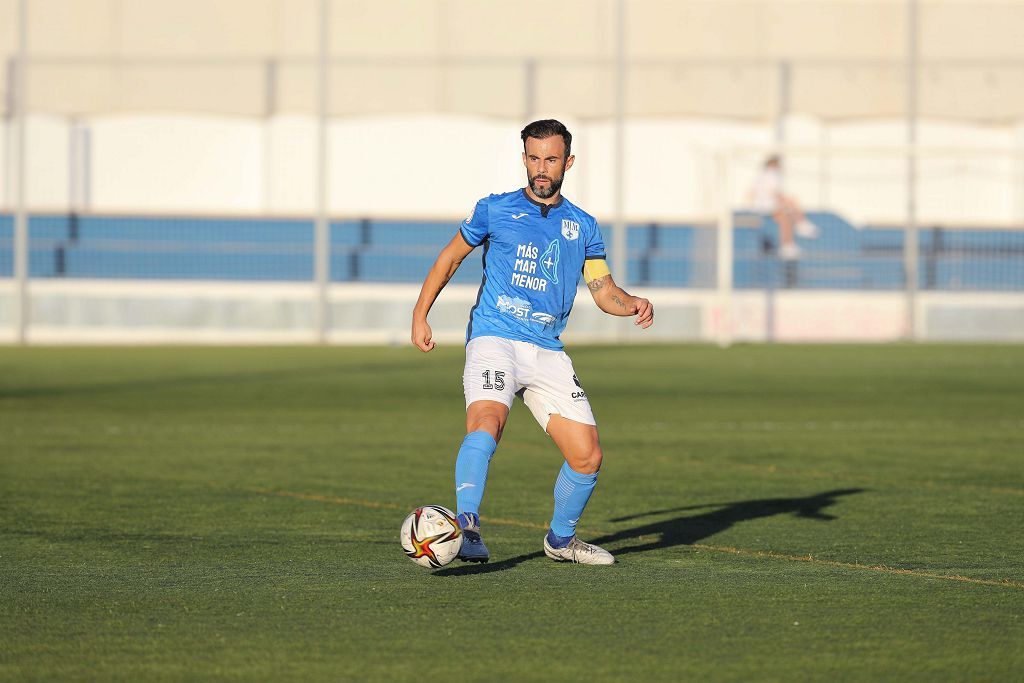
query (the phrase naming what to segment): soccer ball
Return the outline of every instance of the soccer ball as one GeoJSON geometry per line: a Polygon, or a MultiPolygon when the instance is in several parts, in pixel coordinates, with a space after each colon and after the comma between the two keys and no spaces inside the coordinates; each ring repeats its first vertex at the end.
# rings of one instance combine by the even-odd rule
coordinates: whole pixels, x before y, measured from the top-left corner
{"type": "Polygon", "coordinates": [[[417,564],[430,568],[438,568],[448,564],[457,557],[463,542],[463,535],[452,511],[440,505],[426,505],[416,509],[405,518],[401,528],[400,539],[405,554],[417,564]]]}

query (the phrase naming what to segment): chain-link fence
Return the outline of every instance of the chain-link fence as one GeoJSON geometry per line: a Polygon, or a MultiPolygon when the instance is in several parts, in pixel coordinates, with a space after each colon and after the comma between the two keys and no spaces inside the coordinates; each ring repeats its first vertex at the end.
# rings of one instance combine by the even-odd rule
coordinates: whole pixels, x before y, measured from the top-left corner
{"type": "MultiPolygon", "coordinates": [[[[555,115],[571,125],[577,159],[564,191],[601,220],[618,280],[633,288],[657,289],[671,315],[659,317],[665,339],[807,339],[820,310],[801,303],[800,296],[867,297],[860,306],[904,313],[871,338],[961,338],[954,325],[930,325],[925,306],[931,293],[972,295],[952,307],[1001,311],[995,318],[970,314],[979,338],[1020,338],[1024,211],[1024,50],[1008,26],[1024,16],[1022,3],[890,2],[640,2],[621,0],[548,6],[535,44],[508,28],[533,16],[520,3],[390,2],[368,7],[338,0],[120,3],[0,0],[0,49],[4,111],[0,141],[0,328],[20,340],[265,339],[399,340],[419,281],[477,197],[523,185],[518,130],[528,119],[555,115]],[[789,220],[750,195],[773,149],[784,152],[778,189],[805,211],[789,220]]],[[[482,270],[476,257],[463,264],[451,288],[452,314],[441,311],[439,328],[458,337],[482,270]]],[[[620,334],[582,313],[580,339],[620,334]]],[[[850,338],[842,324],[820,326],[822,338],[850,338]]]]}

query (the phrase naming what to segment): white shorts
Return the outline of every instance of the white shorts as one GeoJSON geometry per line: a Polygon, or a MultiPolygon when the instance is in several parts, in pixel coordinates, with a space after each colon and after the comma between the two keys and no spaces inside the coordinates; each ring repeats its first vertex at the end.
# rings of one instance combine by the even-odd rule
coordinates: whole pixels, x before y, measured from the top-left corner
{"type": "Polygon", "coordinates": [[[545,431],[551,414],[557,414],[574,421],[591,425],[597,425],[587,396],[576,375],[571,360],[565,352],[543,349],[533,344],[496,337],[487,336],[472,339],[467,346],[463,381],[467,407],[474,402],[484,400],[500,402],[511,408],[514,396],[519,395],[545,431]]]}

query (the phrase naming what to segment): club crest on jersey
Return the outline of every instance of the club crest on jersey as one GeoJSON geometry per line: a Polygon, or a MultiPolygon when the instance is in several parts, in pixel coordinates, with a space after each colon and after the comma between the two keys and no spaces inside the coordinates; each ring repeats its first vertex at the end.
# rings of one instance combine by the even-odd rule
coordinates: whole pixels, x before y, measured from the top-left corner
{"type": "Polygon", "coordinates": [[[580,227],[579,223],[568,219],[562,219],[562,225],[561,232],[564,238],[568,241],[575,241],[579,236],[580,227]]]}

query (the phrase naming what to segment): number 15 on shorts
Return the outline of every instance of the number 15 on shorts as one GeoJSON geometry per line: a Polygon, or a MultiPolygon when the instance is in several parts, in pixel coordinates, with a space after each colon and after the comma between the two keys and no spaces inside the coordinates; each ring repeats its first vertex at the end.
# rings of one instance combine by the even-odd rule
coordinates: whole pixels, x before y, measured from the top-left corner
{"type": "Polygon", "coordinates": [[[494,383],[491,382],[492,371],[488,370],[482,373],[484,381],[482,387],[484,389],[494,389],[500,391],[505,389],[504,377],[506,373],[503,371],[493,371],[494,383]]]}

